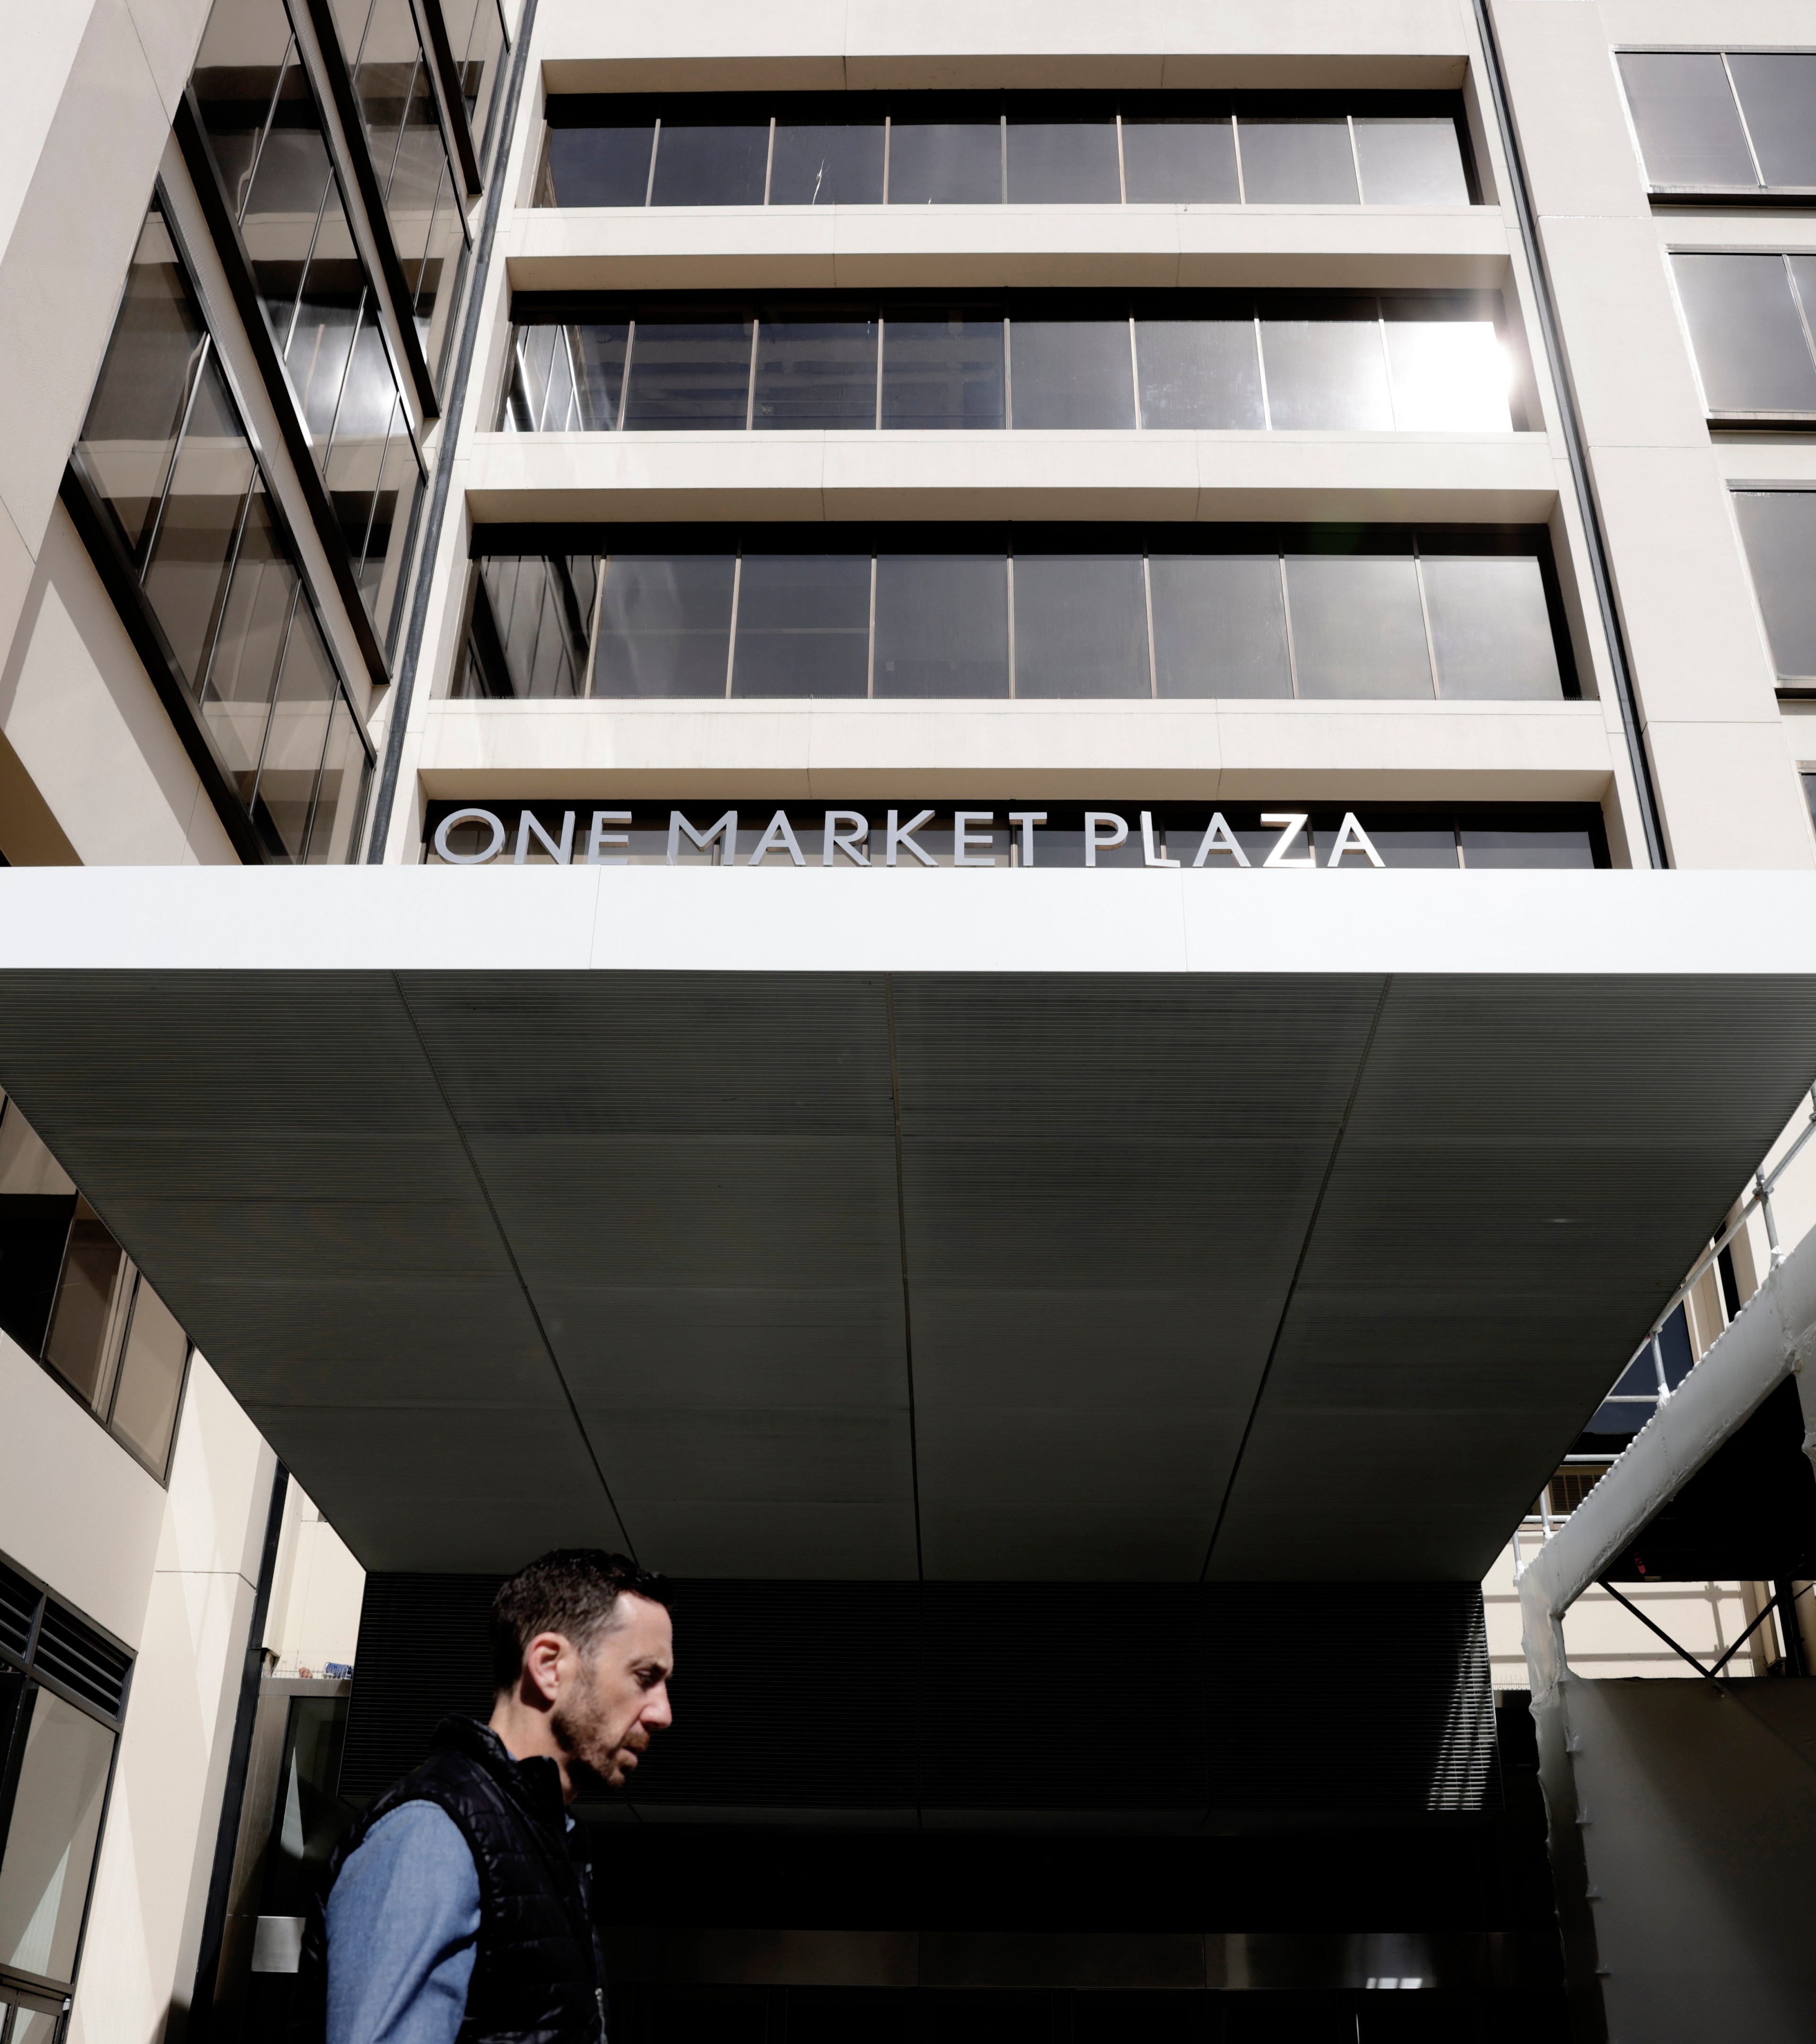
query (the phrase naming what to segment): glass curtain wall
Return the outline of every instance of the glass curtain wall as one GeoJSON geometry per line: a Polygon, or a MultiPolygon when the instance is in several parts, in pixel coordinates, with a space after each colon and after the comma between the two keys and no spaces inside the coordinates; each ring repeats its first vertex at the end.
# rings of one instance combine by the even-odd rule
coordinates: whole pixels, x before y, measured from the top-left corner
{"type": "Polygon", "coordinates": [[[1129,296],[724,299],[647,298],[612,303],[519,300],[498,422],[504,432],[1078,429],[1330,430],[1507,432],[1515,429],[1512,363],[1501,332],[1503,306],[1494,294],[1215,294],[1179,291],[1129,296]]]}
{"type": "Polygon", "coordinates": [[[36,1135],[14,1101],[0,1100],[0,1329],[50,1368],[159,1481],[166,1472],[192,1347],[182,1327],[36,1135]]]}
{"type": "Polygon", "coordinates": [[[154,201],[134,254],[124,298],[72,462],[106,520],[217,763],[271,860],[321,864],[357,856],[371,757],[297,566],[294,548],[268,488],[161,207],[154,201]]]}
{"type": "Polygon", "coordinates": [[[840,544],[785,528],[637,528],[611,533],[605,551],[479,556],[471,578],[472,626],[452,693],[463,697],[1093,699],[1264,697],[1338,700],[1557,700],[1576,692],[1548,548],[1540,531],[1226,528],[1211,536],[1189,528],[925,527],[854,531],[840,544]]]}
{"type": "Polygon", "coordinates": [[[340,46],[350,71],[379,191],[426,360],[436,366],[438,384],[445,369],[458,263],[470,243],[462,186],[435,91],[434,71],[409,0],[330,0],[340,46]]]}
{"type": "Polygon", "coordinates": [[[215,0],[192,79],[198,106],[231,206],[248,248],[267,323],[312,443],[368,613],[382,633],[389,632],[397,604],[423,476],[407,406],[379,319],[377,298],[349,225],[344,194],[332,163],[319,106],[282,0],[215,0]]]}
{"type": "Polygon", "coordinates": [[[474,159],[483,173],[489,161],[501,58],[509,43],[499,0],[440,0],[441,13],[455,63],[460,103],[473,144],[474,159]]]}
{"type": "Polygon", "coordinates": [[[722,206],[858,205],[1140,204],[1469,206],[1476,196],[1460,102],[1449,94],[1257,95],[858,93],[755,96],[723,94],[553,96],[534,203],[541,206],[722,206]]]}
{"type": "Polygon", "coordinates": [[[1816,415],[1816,254],[1676,253],[1670,259],[1710,413],[1763,419],[1816,415]]]}
{"type": "Polygon", "coordinates": [[[28,1990],[69,1987],[75,1981],[131,1666],[129,1656],[10,1566],[0,1562],[0,1990],[10,1991],[15,2006],[0,1998],[0,2021],[12,2020],[9,2044],[26,2038],[49,2044],[56,2029],[28,1990]]]}
{"type": "Polygon", "coordinates": [[[1619,53],[1618,61],[1649,180],[1654,189],[1735,192],[1816,190],[1816,51],[1630,51],[1619,53]]]}

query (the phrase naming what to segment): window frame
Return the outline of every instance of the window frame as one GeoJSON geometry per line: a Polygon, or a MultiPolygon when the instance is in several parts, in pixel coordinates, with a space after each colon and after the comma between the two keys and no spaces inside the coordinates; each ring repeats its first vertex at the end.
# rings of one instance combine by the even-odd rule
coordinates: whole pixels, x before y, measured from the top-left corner
{"type": "MultiPolygon", "coordinates": [[[[138,1655],[112,1631],[52,1593],[48,1585],[7,1554],[0,1552],[0,1566],[37,1593],[36,1605],[23,1658],[0,1642],[0,1664],[111,1731],[113,1742],[69,1981],[60,1982],[0,1961],[0,1987],[19,1989],[44,1999],[62,1999],[63,2012],[57,2033],[60,2040],[67,2031],[70,2000],[80,1976],[98,1879],[138,1655]],[[126,1661],[118,1712],[111,1715],[36,1665],[45,1616],[53,1605],[118,1652],[126,1661]]],[[[17,1780],[19,1719],[16,1717],[0,1750],[0,1862],[3,1862],[17,1780]]]]}
{"type": "Polygon", "coordinates": [[[1816,56],[1816,44],[1689,44],[1621,43],[1610,47],[1616,87],[1649,199],[1657,206],[1748,207],[1784,209],[1816,209],[1816,185],[1773,186],[1764,182],[1758,151],[1728,59],[1737,56],[1816,56]],[[1710,184],[1659,183],[1653,180],[1618,60],[1627,56],[1714,56],[1722,59],[1741,133],[1760,181],[1753,187],[1710,184]]]}
{"type": "Polygon", "coordinates": [[[1693,324],[1680,287],[1676,263],[1677,257],[1716,256],[1778,260],[1781,264],[1792,309],[1799,315],[1813,367],[1816,370],[1816,304],[1806,304],[1789,263],[1793,258],[1816,256],[1816,251],[1810,248],[1722,245],[1671,241],[1664,245],[1668,282],[1689,355],[1701,408],[1711,431],[1803,432],[1816,432],[1816,406],[1794,410],[1719,409],[1712,404],[1693,324]]]}

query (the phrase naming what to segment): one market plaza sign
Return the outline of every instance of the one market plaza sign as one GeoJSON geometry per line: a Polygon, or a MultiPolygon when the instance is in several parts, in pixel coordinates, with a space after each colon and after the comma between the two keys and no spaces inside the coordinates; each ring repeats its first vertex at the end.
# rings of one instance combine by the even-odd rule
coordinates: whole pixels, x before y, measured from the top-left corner
{"type": "Polygon", "coordinates": [[[1593,805],[1386,804],[1359,811],[1336,804],[1266,806],[1237,802],[1087,807],[1068,803],[812,804],[795,801],[740,808],[718,802],[609,807],[537,801],[431,803],[424,824],[424,854],[447,864],[678,865],[833,870],[936,868],[1378,869],[1388,866],[1602,866],[1609,863],[1599,812],[1593,805]]]}

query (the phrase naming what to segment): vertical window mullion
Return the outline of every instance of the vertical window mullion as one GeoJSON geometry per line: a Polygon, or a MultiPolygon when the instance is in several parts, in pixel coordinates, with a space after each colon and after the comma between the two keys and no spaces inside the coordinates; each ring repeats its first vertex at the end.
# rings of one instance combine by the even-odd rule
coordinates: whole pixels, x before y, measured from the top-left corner
{"type": "Polygon", "coordinates": [[[1127,321],[1135,428],[1138,431],[1143,428],[1142,399],[1135,317],[1131,311],[1127,321]]]}
{"type": "Polygon", "coordinates": [[[1000,202],[1006,205],[1008,201],[1008,184],[1007,144],[1007,118],[1006,106],[1000,113],[1000,202]]]}
{"type": "Polygon", "coordinates": [[[1399,429],[1395,393],[1392,359],[1387,340],[1384,314],[1380,302],[1377,298],[1376,323],[1383,357],[1384,370],[1389,401],[1390,412],[1396,431],[1399,429]]]}
{"type": "Polygon", "coordinates": [[[889,191],[893,115],[885,109],[884,121],[884,150],[882,202],[885,206],[889,202],[889,191]]]}
{"type": "Polygon", "coordinates": [[[212,675],[221,631],[238,570],[246,527],[249,518],[251,504],[257,492],[260,475],[255,460],[243,498],[228,555],[217,613],[211,621],[205,652],[194,683],[196,701],[199,709],[212,675]]]}
{"type": "Polygon", "coordinates": [[[762,203],[766,208],[770,205],[777,129],[777,118],[773,113],[770,121],[763,199],[762,203]]]}
{"type": "Polygon", "coordinates": [[[1158,700],[1158,663],[1154,632],[1151,582],[1150,558],[1148,550],[1144,547],[1142,560],[1147,645],[1148,667],[1150,686],[1150,699],[1158,700]]]}
{"type": "Polygon", "coordinates": [[[1414,563],[1424,628],[1433,697],[1434,700],[1441,698],[1442,692],[1438,667],[1435,653],[1435,645],[1422,568],[1422,559],[1415,535],[1414,540],[1414,563]]]}
{"type": "Polygon", "coordinates": [[[595,594],[588,621],[588,640],[582,699],[592,699],[596,683],[597,659],[602,621],[604,586],[609,556],[595,556],[595,594]]]}
{"type": "Polygon", "coordinates": [[[1239,129],[1239,117],[1233,109],[1231,117],[1232,142],[1236,167],[1238,193],[1238,204],[1246,206],[1246,202],[1239,129]]]}
{"type": "Polygon", "coordinates": [[[874,429],[881,432],[882,426],[883,380],[884,351],[886,336],[886,321],[880,309],[877,324],[877,332],[874,429]]]}
{"type": "Polygon", "coordinates": [[[1289,678],[1293,699],[1299,699],[1300,693],[1297,671],[1296,648],[1291,609],[1289,582],[1286,570],[1286,558],[1283,551],[1278,558],[1284,619],[1285,628],[1289,667],[1289,678]]]}
{"type": "Polygon", "coordinates": [[[873,549],[870,559],[866,698],[874,698],[874,668],[878,576],[878,555],[873,549]]]}
{"type": "Polygon", "coordinates": [[[1003,318],[1005,398],[1005,429],[1013,429],[1012,341],[1011,338],[1011,321],[1006,313],[1003,318]]]}
{"type": "Polygon", "coordinates": [[[1271,407],[1261,330],[1261,322],[1257,311],[1253,320],[1258,375],[1263,405],[1265,430],[1272,432],[1271,407]]]}
{"type": "Polygon", "coordinates": [[[212,336],[205,331],[194,352],[190,380],[172,445],[171,458],[159,489],[158,507],[141,547],[143,557],[138,566],[138,579],[142,586],[154,554],[167,506],[175,473],[213,345],[212,336]]]}
{"type": "Polygon", "coordinates": [[[1795,271],[1791,267],[1790,255],[1783,256],[1791,302],[1800,318],[1807,347],[1810,348],[1813,358],[1816,359],[1816,327],[1812,325],[1812,309],[1805,304],[1799,287],[1795,271]]]}
{"type": "Polygon", "coordinates": [[[1119,166],[1119,202],[1126,206],[1127,202],[1126,169],[1122,116],[1119,105],[1115,117],[1115,122],[1119,166]]]}
{"type": "Polygon", "coordinates": [[[724,694],[728,700],[731,698],[735,655],[742,577],[742,545],[740,540],[735,555],[733,588],[728,647],[728,655],[724,694]]]}
{"type": "Polygon", "coordinates": [[[653,206],[653,190],[662,128],[662,119],[658,114],[655,123],[646,184],[645,208],[653,206]]]}
{"type": "Polygon", "coordinates": [[[616,413],[612,430],[620,432],[624,431],[628,397],[635,335],[636,322],[634,317],[628,322],[626,350],[622,370],[616,413]]]}
{"type": "Polygon", "coordinates": [[[259,129],[245,176],[245,186],[235,213],[236,220],[244,225],[246,209],[263,152],[273,127],[288,70],[294,62],[301,69],[300,52],[293,32],[277,70],[271,95],[268,102],[265,118],[259,129]]]}
{"type": "Polygon", "coordinates": [[[244,804],[248,816],[251,815],[259,793],[276,709],[282,697],[289,648],[299,606],[302,600],[302,587],[299,575],[294,589],[275,671],[274,683],[251,790],[244,804]]]}
{"type": "Polygon", "coordinates": [[[1725,51],[1720,53],[1725,75],[1727,79],[1758,184],[1763,188],[1767,183],[1737,88],[1733,75],[1728,53],[1725,51]]]}
{"type": "Polygon", "coordinates": [[[1005,571],[1005,586],[1007,608],[1007,641],[1010,698],[1014,699],[1017,694],[1016,628],[1016,608],[1014,592],[1014,557],[1012,547],[1006,550],[1005,571]]]}
{"type": "Polygon", "coordinates": [[[760,332],[760,317],[753,314],[747,374],[746,432],[754,430],[754,383],[760,332]]]}
{"type": "Polygon", "coordinates": [[[1360,163],[1359,152],[1356,140],[1354,116],[1346,115],[1346,124],[1351,148],[1353,164],[1356,178],[1359,203],[1368,204],[1360,163]]]}

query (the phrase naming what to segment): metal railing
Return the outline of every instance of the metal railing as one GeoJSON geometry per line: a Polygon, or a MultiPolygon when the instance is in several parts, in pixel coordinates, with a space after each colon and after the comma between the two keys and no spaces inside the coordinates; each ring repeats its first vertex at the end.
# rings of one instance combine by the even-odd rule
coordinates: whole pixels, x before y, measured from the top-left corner
{"type": "MultiPolygon", "coordinates": [[[[1656,1413],[1673,1395],[1664,1358],[1662,1338],[1668,1323],[1758,1212],[1767,1235],[1771,1268],[1776,1269],[1790,1253],[1780,1245],[1772,1204],[1772,1193],[1787,1170],[1816,1134],[1816,1086],[1811,1087],[1810,1116],[1798,1135],[1769,1173],[1761,1163],[1732,1221],[1703,1253],[1654,1320],[1648,1333],[1601,1402],[1602,1406],[1641,1405],[1656,1413]],[[1622,1393],[1618,1387],[1649,1352],[1655,1377],[1654,1389],[1622,1393]]],[[[1541,1547],[1569,1516],[1550,1510],[1549,1481],[1533,1509],[1526,1514],[1512,1536],[1516,1580],[1523,1566],[1520,1535],[1537,1524],[1541,1547]]],[[[1576,1463],[1611,1465],[1616,1456],[1572,1455],[1565,1457],[1565,1466],[1576,1463]]],[[[1724,1331],[1751,1301],[1742,1301],[1731,1315],[1718,1285],[1724,1331]]]]}

